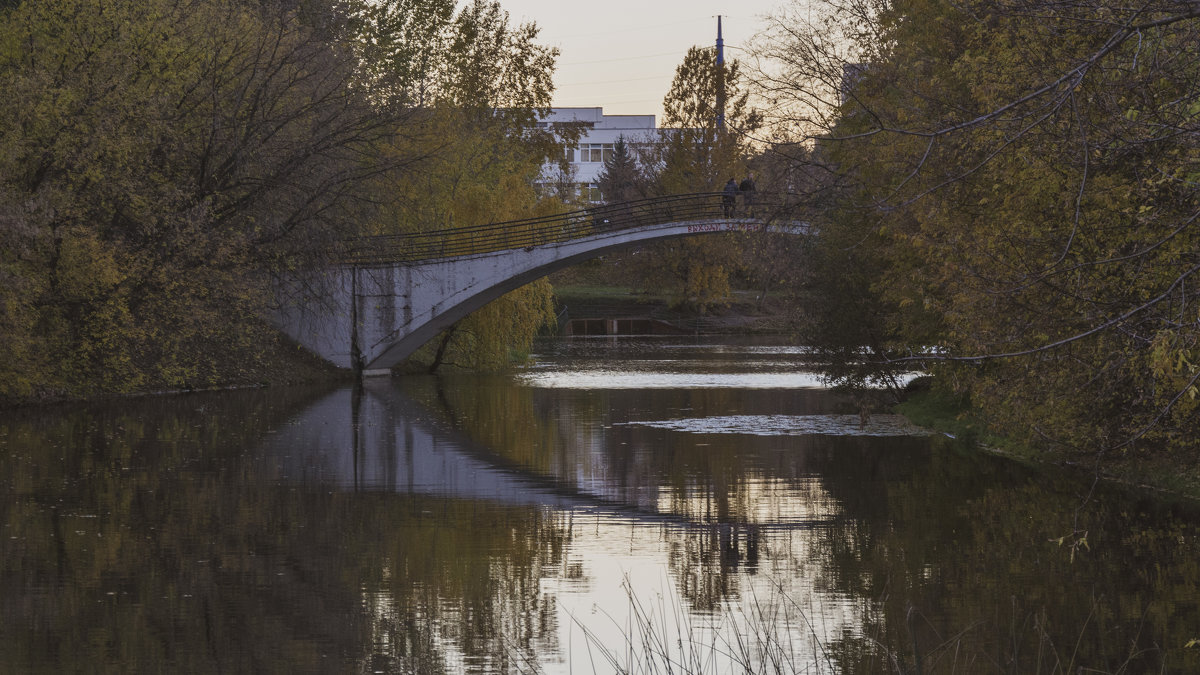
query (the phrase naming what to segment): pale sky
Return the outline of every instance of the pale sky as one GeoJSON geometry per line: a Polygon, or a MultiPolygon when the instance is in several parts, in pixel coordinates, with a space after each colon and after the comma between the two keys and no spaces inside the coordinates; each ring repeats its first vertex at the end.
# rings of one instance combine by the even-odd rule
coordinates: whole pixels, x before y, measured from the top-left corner
{"type": "Polygon", "coordinates": [[[762,16],[779,8],[786,0],[611,0],[585,3],[574,0],[499,0],[514,24],[532,20],[541,28],[540,43],[559,48],[554,105],[558,107],[603,107],[606,114],[655,114],[657,123],[662,124],[662,100],[668,91],[676,69],[691,46],[715,46],[718,14],[722,16],[726,60],[740,58],[749,38],[764,27],[762,16]]]}

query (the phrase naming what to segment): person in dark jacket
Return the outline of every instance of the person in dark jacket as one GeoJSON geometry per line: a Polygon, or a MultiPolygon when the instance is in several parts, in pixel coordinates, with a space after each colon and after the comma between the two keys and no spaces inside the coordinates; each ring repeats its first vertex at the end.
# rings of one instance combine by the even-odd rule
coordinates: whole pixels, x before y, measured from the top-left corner
{"type": "Polygon", "coordinates": [[[723,191],[723,198],[722,198],[724,214],[725,217],[731,217],[735,211],[738,189],[738,185],[732,176],[725,185],[723,191]]]}
{"type": "Polygon", "coordinates": [[[748,215],[752,215],[751,211],[751,207],[754,201],[756,187],[753,178],[753,174],[751,171],[740,184],[739,191],[741,192],[745,211],[748,215]]]}

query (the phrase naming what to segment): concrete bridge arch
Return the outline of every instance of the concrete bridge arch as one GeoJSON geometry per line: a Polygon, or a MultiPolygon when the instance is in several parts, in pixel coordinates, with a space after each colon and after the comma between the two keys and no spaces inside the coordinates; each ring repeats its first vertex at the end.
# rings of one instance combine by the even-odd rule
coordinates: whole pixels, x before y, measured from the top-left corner
{"type": "Polygon", "coordinates": [[[339,367],[355,369],[365,375],[381,375],[454,323],[506,293],[560,269],[609,252],[667,238],[729,232],[779,231],[794,234],[808,234],[808,224],[782,218],[778,202],[764,200],[746,213],[727,215],[719,195],[704,194],[647,200],[530,221],[516,221],[423,235],[423,240],[367,240],[352,254],[350,262],[281,282],[277,296],[281,300],[272,318],[275,325],[299,344],[339,367]]]}

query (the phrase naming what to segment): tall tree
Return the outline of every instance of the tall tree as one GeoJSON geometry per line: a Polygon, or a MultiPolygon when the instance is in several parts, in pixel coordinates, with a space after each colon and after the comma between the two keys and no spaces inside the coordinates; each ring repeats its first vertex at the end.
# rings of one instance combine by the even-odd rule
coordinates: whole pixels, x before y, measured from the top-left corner
{"type": "Polygon", "coordinates": [[[332,44],[341,35],[336,11],[319,26],[280,3],[162,0],[118,4],[89,0],[23,2],[7,14],[0,31],[0,200],[8,242],[0,254],[5,342],[26,360],[1,366],[17,370],[0,385],[0,396],[47,395],[206,385],[223,378],[262,378],[253,365],[270,339],[259,331],[258,318],[268,272],[322,256],[327,244],[349,234],[367,177],[387,167],[362,162],[395,129],[397,118],[381,114],[352,87],[356,63],[332,44]],[[247,372],[222,371],[221,361],[247,364],[247,372]]]}
{"type": "MultiPolygon", "coordinates": [[[[659,194],[718,192],[726,180],[746,174],[747,138],[761,125],[761,115],[751,107],[740,64],[736,59],[718,66],[715,48],[692,47],[678,67],[669,92],[664,99],[664,129],[662,139],[645,163],[658,168],[652,180],[652,190],[659,194]],[[721,81],[726,91],[725,128],[718,127],[716,99],[721,81]]],[[[731,294],[730,278],[742,259],[736,239],[730,236],[670,240],[652,246],[650,269],[657,271],[658,281],[674,289],[679,303],[704,312],[728,304],[731,294]]]]}
{"type": "Polygon", "coordinates": [[[597,181],[605,200],[610,203],[625,202],[644,196],[641,191],[645,184],[635,158],[623,136],[619,136],[614,144],[613,153],[605,160],[597,181]]]}
{"type": "MultiPolygon", "coordinates": [[[[511,25],[509,16],[496,1],[473,0],[453,15],[430,25],[437,34],[422,41],[430,68],[420,72],[412,70],[411,49],[364,50],[377,61],[370,67],[375,90],[391,95],[390,105],[406,105],[419,98],[423,105],[418,123],[394,140],[395,155],[423,157],[419,171],[384,175],[379,187],[380,199],[392,200],[392,206],[371,225],[376,232],[431,230],[509,220],[547,213],[555,204],[541,201],[533,186],[545,158],[563,155],[562,142],[535,123],[548,112],[556,50],[537,44],[538,28],[533,24],[511,25]]],[[[427,348],[435,368],[443,362],[474,368],[499,368],[528,352],[534,333],[555,320],[550,283],[540,280],[507,295],[465,319],[427,348]]],[[[362,30],[371,45],[387,45],[410,38],[385,36],[395,25],[380,19],[413,11],[413,0],[376,3],[365,17],[369,24],[362,30]]],[[[437,9],[444,10],[444,2],[429,0],[437,9]]]]}
{"type": "Polygon", "coordinates": [[[849,70],[825,57],[821,66],[798,70],[791,90],[776,78],[776,90],[791,93],[787,114],[803,133],[824,135],[818,146],[847,186],[842,217],[831,219],[822,234],[844,228],[843,246],[867,247],[883,264],[865,291],[881,302],[892,354],[917,354],[933,344],[945,351],[924,361],[973,397],[998,427],[1048,445],[1081,450],[1130,450],[1153,438],[1155,447],[1185,451],[1195,430],[1200,301],[1193,290],[1200,196],[1195,189],[1200,62],[1194,47],[1200,34],[1200,9],[1182,3],[1154,2],[1133,8],[1096,0],[1074,5],[977,2],[942,5],[913,1],[835,3],[818,33],[784,21],[776,36],[791,48],[774,52],[795,64],[812,55],[829,55],[827,35],[858,36],[860,65],[849,70]],[[841,102],[834,116],[828,103],[834,95],[841,102]],[[834,72],[848,76],[835,85],[834,72]]]}
{"type": "MultiPolygon", "coordinates": [[[[17,3],[0,26],[0,234],[0,348],[20,357],[0,364],[0,398],[65,395],[249,381],[270,377],[259,364],[275,342],[261,320],[274,273],[327,261],[342,240],[357,234],[500,220],[540,208],[526,183],[533,165],[554,151],[553,140],[531,123],[548,102],[554,51],[535,44],[536,26],[512,27],[496,3],[474,2],[455,14],[453,2],[418,0],[387,2],[168,0],[116,4],[94,0],[17,3]]],[[[522,304],[545,310],[526,317],[520,328],[490,331],[519,349],[548,313],[549,288],[539,288],[522,304]]]]}
{"type": "Polygon", "coordinates": [[[745,170],[745,157],[748,151],[747,141],[762,125],[762,114],[750,105],[747,87],[740,62],[736,59],[717,66],[715,48],[691,47],[676,71],[670,90],[663,100],[664,112],[663,126],[668,129],[661,147],[662,172],[657,176],[660,193],[716,192],[730,176],[740,176],[745,170]],[[716,102],[719,85],[724,82],[726,104],[723,129],[718,126],[716,102]]]}

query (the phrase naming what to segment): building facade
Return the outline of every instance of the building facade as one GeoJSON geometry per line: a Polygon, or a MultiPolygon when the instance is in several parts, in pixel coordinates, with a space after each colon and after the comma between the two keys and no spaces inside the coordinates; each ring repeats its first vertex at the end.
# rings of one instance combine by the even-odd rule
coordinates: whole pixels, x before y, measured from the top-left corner
{"type": "Polygon", "coordinates": [[[622,137],[631,150],[642,144],[655,142],[661,137],[654,115],[604,115],[602,107],[588,108],[555,108],[538,125],[545,127],[570,124],[582,127],[583,133],[577,146],[565,149],[566,172],[558,161],[544,164],[540,183],[542,188],[569,192],[562,197],[592,203],[604,201],[597,182],[606,160],[612,156],[617,139],[622,137]]]}

